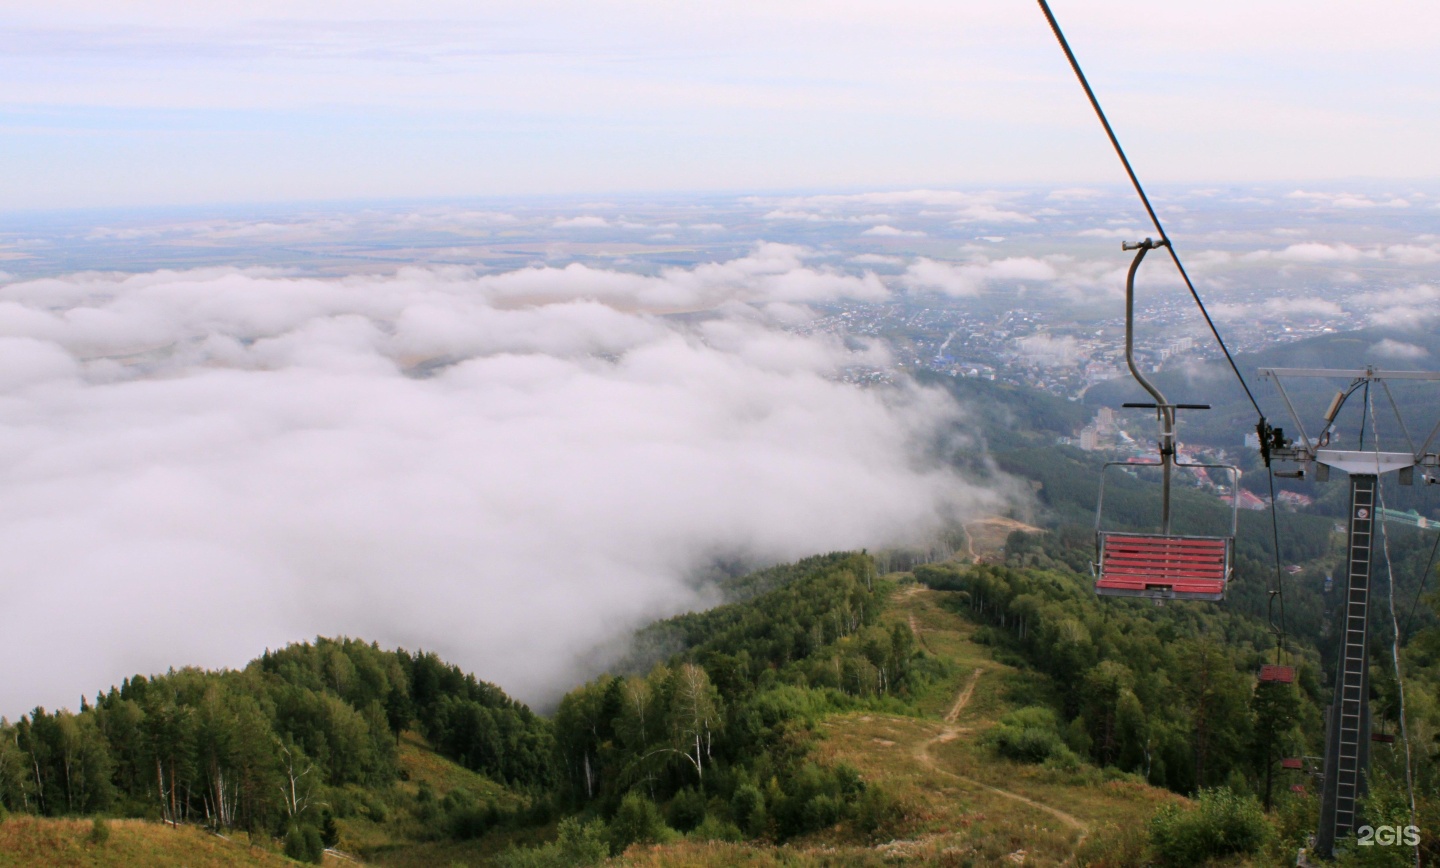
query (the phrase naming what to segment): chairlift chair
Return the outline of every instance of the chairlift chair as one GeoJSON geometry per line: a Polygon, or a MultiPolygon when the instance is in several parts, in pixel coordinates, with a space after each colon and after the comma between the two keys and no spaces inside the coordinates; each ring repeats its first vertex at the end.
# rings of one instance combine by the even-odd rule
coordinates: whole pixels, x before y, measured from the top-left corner
{"type": "Polygon", "coordinates": [[[1259,681],[1264,682],[1293,683],[1295,678],[1295,667],[1276,664],[1262,664],[1259,674],[1259,681]]]}
{"type": "Polygon", "coordinates": [[[1155,242],[1148,238],[1137,244],[1122,243],[1122,249],[1137,251],[1126,279],[1126,360],[1133,378],[1154,398],[1154,403],[1126,403],[1124,407],[1156,409],[1161,428],[1159,440],[1160,461],[1109,462],[1103,468],[1096,514],[1096,557],[1092,565],[1097,595],[1152,598],[1158,603],[1171,599],[1222,600],[1233,571],[1234,543],[1238,522],[1240,470],[1233,466],[1177,461],[1175,426],[1177,409],[1209,409],[1208,405],[1168,403],[1162,393],[1142,375],[1135,362],[1133,350],[1134,316],[1134,278],[1141,261],[1149,250],[1168,245],[1168,241],[1155,242]],[[1171,531],[1171,475],[1175,467],[1221,470],[1231,473],[1231,522],[1228,536],[1177,535],[1171,531]],[[1162,515],[1160,533],[1146,533],[1103,530],[1105,480],[1111,467],[1157,466],[1162,470],[1162,515]]]}

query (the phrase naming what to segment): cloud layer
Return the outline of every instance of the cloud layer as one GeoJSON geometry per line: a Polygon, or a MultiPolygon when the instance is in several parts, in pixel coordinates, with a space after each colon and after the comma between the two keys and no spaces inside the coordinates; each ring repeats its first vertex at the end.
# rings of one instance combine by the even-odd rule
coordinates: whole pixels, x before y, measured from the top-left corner
{"type": "Polygon", "coordinates": [[[66,705],[129,674],[184,664],[238,665],[264,648],[315,635],[344,633],[438,651],[529,700],[543,702],[575,675],[579,656],[633,625],[707,600],[691,579],[717,556],[775,560],[839,548],[882,545],[925,535],[948,517],[985,506],[994,497],[921,457],[938,438],[953,437],[956,409],[938,393],[906,387],[863,390],[840,381],[847,366],[885,363],[879,346],[785,333],[767,319],[771,304],[884,294],[878,279],[809,267],[797,249],[765,244],[741,259],[643,276],[572,265],[481,276],[465,271],[406,269],[392,276],[321,280],[234,269],[74,276],[0,288],[0,533],[7,593],[0,629],[13,647],[32,650],[0,680],[0,713],[13,717],[35,704],[66,705]],[[709,307],[713,313],[681,322],[651,311],[709,307]]]}

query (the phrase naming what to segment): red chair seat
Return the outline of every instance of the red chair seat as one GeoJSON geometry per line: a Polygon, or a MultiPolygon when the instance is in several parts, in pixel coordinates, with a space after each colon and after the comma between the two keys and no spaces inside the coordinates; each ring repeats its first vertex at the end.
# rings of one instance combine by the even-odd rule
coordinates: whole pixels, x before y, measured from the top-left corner
{"type": "Polygon", "coordinates": [[[1105,533],[1100,535],[1100,558],[1097,567],[1096,592],[1103,595],[1138,596],[1166,599],[1180,598],[1218,600],[1223,598],[1230,571],[1230,540],[1222,537],[1196,537],[1118,533],[1105,533]]]}

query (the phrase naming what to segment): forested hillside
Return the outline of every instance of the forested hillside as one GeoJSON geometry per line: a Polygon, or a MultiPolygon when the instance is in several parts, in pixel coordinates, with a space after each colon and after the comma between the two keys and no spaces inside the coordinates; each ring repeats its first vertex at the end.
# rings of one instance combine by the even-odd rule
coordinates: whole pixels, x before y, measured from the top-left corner
{"type": "Polygon", "coordinates": [[[545,794],[555,781],[555,753],[548,723],[498,689],[427,653],[391,652],[351,639],[321,640],[266,653],[240,671],[209,672],[188,668],[149,678],[137,674],[73,712],[39,709],[0,729],[0,803],[9,810],[49,817],[98,813],[155,820],[287,839],[292,852],[314,852],[316,842],[335,844],[337,817],[361,817],[383,823],[405,800],[394,790],[403,773],[396,760],[402,733],[413,727],[449,759],[524,794],[545,794]]]}
{"type": "MultiPolygon", "coordinates": [[[[1258,683],[1258,666],[1274,658],[1274,636],[1266,619],[1232,603],[1152,604],[1094,597],[1084,573],[1089,533],[1064,526],[1044,533],[1014,532],[994,564],[951,560],[880,576],[868,554],[833,552],[731,581],[732,604],[659,622],[643,631],[629,670],[575,687],[548,720],[431,654],[387,651],[359,641],[322,639],[266,653],[240,671],[183,670],[127,680],[73,712],[36,710],[0,732],[0,801],[9,812],[36,817],[12,828],[18,847],[37,848],[45,817],[105,815],[207,830],[313,861],[327,845],[379,864],[576,865],[615,859],[628,864],[986,864],[1023,857],[1028,864],[1190,865],[1218,856],[1255,864],[1291,864],[1316,814],[1314,780],[1280,761],[1318,753],[1327,694],[1319,648],[1304,635],[1291,637],[1296,684],[1258,683]]],[[[1440,732],[1440,630],[1422,629],[1406,644],[1407,696],[1421,818],[1440,818],[1434,735],[1440,732]]],[[[1402,750],[1376,745],[1372,813],[1407,825],[1402,750]]],[[[1383,647],[1374,651],[1375,714],[1393,732],[1399,698],[1383,647]]],[[[65,846],[106,863],[106,844],[76,836],[65,846]]],[[[126,825],[124,853],[165,844],[126,825]]],[[[1368,864],[1394,853],[1355,852],[1341,860],[1368,864]]],[[[1440,852],[1429,831],[1422,848],[1440,852]]]]}

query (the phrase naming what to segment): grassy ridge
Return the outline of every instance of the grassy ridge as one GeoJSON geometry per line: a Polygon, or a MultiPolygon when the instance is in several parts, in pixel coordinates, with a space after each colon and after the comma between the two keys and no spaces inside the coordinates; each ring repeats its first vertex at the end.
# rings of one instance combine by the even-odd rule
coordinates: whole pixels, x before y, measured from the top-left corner
{"type": "Polygon", "coordinates": [[[262,848],[249,846],[243,834],[227,840],[190,826],[171,827],[141,820],[112,820],[107,823],[110,833],[104,844],[91,842],[92,821],[87,819],[60,819],[13,815],[0,825],[0,866],[53,866],[59,868],[94,868],[112,866],[184,865],[190,868],[228,868],[232,866],[270,868],[295,864],[291,860],[262,848]]]}

